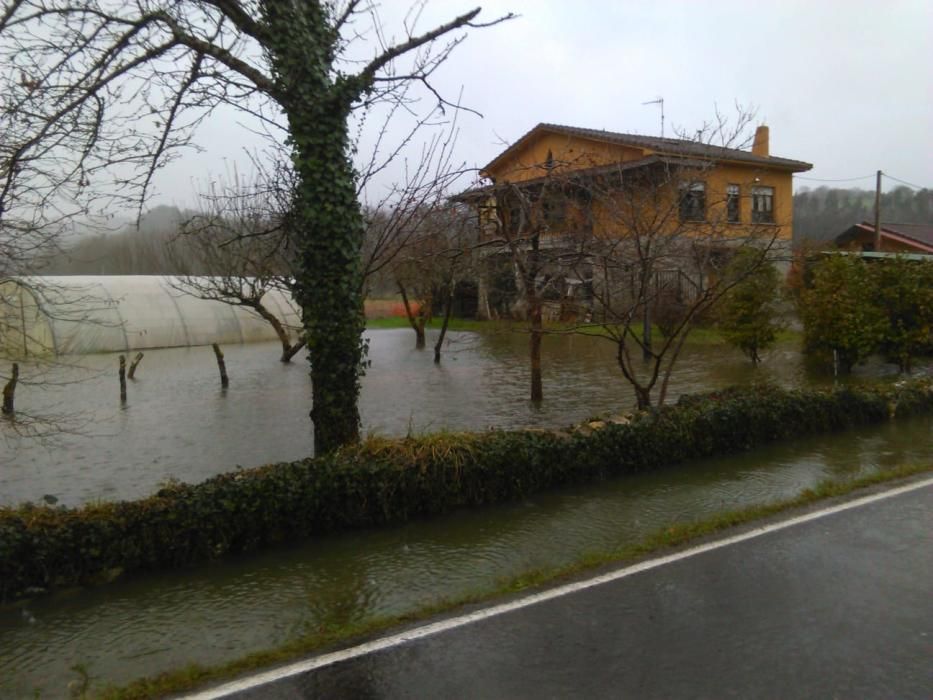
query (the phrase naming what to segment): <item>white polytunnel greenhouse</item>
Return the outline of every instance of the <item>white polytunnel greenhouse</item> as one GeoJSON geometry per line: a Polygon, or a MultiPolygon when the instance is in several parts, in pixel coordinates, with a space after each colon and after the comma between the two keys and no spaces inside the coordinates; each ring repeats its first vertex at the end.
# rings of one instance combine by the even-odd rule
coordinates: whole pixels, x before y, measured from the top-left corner
{"type": "MultiPolygon", "coordinates": [[[[215,300],[201,299],[184,292],[180,279],[160,276],[47,276],[0,280],[0,354],[17,357],[51,354],[61,355],[100,352],[123,352],[153,348],[244,343],[277,339],[272,326],[249,309],[215,300]]],[[[288,327],[297,328],[300,323],[298,309],[289,295],[279,290],[270,290],[263,296],[262,303],[288,327]]]]}

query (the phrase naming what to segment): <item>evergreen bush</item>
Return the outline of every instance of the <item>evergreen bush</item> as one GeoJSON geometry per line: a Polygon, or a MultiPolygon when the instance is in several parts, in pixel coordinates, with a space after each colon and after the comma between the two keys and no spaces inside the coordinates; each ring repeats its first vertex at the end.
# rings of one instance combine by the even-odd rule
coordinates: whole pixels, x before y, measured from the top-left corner
{"type": "Polygon", "coordinates": [[[882,421],[895,414],[901,416],[933,410],[933,383],[916,381],[892,387],[824,391],[784,390],[771,386],[739,388],[686,397],[654,414],[640,414],[627,424],[608,422],[598,430],[540,431],[492,431],[485,433],[445,433],[395,440],[376,438],[318,457],[222,474],[195,485],[172,483],[146,499],[69,508],[31,505],[0,509],[0,602],[57,588],[108,580],[121,574],[181,567],[282,542],[340,530],[401,522],[458,508],[514,500],[545,488],[649,470],[688,459],[727,454],[770,442],[882,421]]]}

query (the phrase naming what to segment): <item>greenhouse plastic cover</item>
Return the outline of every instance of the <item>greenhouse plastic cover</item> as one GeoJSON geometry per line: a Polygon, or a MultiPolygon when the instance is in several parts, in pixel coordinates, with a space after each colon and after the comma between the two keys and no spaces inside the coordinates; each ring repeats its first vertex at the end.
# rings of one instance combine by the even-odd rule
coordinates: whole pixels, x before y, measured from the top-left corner
{"type": "MultiPolygon", "coordinates": [[[[243,343],[278,339],[271,326],[250,309],[214,300],[204,300],[184,292],[181,279],[161,276],[60,276],[56,277],[26,277],[0,281],[0,353],[11,356],[82,354],[96,352],[126,352],[151,348],[243,343]]],[[[274,288],[263,295],[263,304],[289,328],[300,327],[298,310],[290,295],[274,288]]]]}

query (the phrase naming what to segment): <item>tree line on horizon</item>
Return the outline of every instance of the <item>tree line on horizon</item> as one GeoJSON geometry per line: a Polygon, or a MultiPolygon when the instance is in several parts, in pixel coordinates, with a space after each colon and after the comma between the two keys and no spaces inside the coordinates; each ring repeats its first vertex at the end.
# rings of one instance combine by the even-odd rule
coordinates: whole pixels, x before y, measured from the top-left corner
{"type": "MultiPolygon", "coordinates": [[[[794,195],[793,209],[794,217],[794,241],[799,244],[804,242],[819,243],[829,242],[853,225],[865,221],[874,222],[875,191],[856,188],[831,188],[823,186],[814,189],[802,188],[794,195]]],[[[933,189],[927,188],[916,190],[903,185],[881,194],[881,222],[892,223],[933,224],[933,189]]]]}
{"type": "MultiPolygon", "coordinates": [[[[64,275],[107,275],[186,274],[197,273],[198,266],[195,252],[178,233],[179,228],[194,212],[186,212],[172,206],[158,206],[141,218],[139,225],[128,225],[116,231],[84,236],[52,257],[41,271],[45,274],[64,275]],[[180,265],[179,258],[187,259],[185,265],[180,265]],[[168,252],[174,246],[174,253],[168,252]]],[[[802,189],[794,195],[794,242],[827,243],[854,224],[874,220],[874,191],[855,188],[839,188],[820,187],[802,189]]],[[[903,185],[881,195],[882,222],[933,224],[933,189],[915,190],[903,185]]]]}

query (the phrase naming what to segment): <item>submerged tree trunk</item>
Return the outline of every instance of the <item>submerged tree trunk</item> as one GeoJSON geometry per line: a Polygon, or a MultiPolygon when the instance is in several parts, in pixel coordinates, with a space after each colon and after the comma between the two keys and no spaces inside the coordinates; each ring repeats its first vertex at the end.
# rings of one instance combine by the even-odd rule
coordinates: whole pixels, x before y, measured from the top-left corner
{"type": "Polygon", "coordinates": [[[310,366],[315,453],[322,454],[359,440],[360,428],[358,401],[365,349],[362,336],[365,326],[362,297],[363,280],[361,254],[364,222],[358,199],[347,124],[353,103],[371,86],[372,75],[354,76],[332,72],[335,41],[331,25],[330,7],[318,2],[260,2],[268,38],[266,47],[275,79],[276,96],[288,120],[293,166],[296,175],[288,228],[296,255],[294,295],[300,308],[310,366]]]}
{"type": "Polygon", "coordinates": [[[406,289],[402,283],[398,281],[397,285],[403,300],[403,304],[407,318],[416,335],[416,349],[424,349],[426,345],[425,327],[428,314],[423,306],[419,308],[417,314],[412,310],[406,289]]]}
{"type": "Polygon", "coordinates": [[[301,261],[296,279],[296,297],[301,307],[312,382],[312,408],[310,413],[314,428],[315,453],[322,454],[359,440],[360,423],[358,400],[365,351],[362,336],[365,326],[362,298],[361,250],[364,225],[356,194],[353,169],[349,160],[346,122],[350,101],[331,105],[315,103],[303,112],[289,115],[296,144],[295,160],[299,178],[295,200],[297,244],[301,261]]]}
{"type": "MultiPolygon", "coordinates": [[[[362,247],[365,225],[357,193],[357,174],[352,161],[353,149],[348,126],[353,106],[362,99],[380,95],[382,89],[392,89],[392,83],[376,83],[392,59],[417,50],[449,32],[468,25],[479,12],[478,8],[426,33],[385,49],[355,75],[334,64],[345,48],[339,26],[351,16],[359,3],[351,2],[339,13],[334,3],[318,1],[267,0],[256,4],[263,22],[255,26],[268,59],[274,82],[274,97],[287,117],[289,138],[296,181],[291,193],[291,209],[287,226],[296,255],[294,294],[301,310],[311,372],[315,453],[322,454],[360,440],[360,420],[358,402],[365,358],[362,247]]],[[[417,76],[396,76],[400,85],[419,80],[417,76]]]]}
{"type": "Polygon", "coordinates": [[[649,411],[652,407],[650,389],[639,386],[634,386],[636,397],[636,408],[640,411],[649,411]]]}
{"type": "Polygon", "coordinates": [[[531,401],[537,403],[543,400],[541,349],[543,331],[541,303],[536,294],[530,309],[530,339],[529,343],[531,378],[531,401]]]}
{"type": "Polygon", "coordinates": [[[543,401],[543,392],[541,350],[543,332],[542,301],[538,289],[538,274],[541,268],[540,249],[540,235],[536,233],[532,236],[527,265],[524,267],[521,279],[530,328],[529,351],[530,360],[531,388],[530,400],[534,403],[539,403],[543,401]]]}
{"type": "Polygon", "coordinates": [[[126,358],[122,353],[119,357],[119,368],[118,373],[120,389],[120,397],[121,403],[126,403],[127,399],[126,368],[126,358]]]}
{"type": "Polygon", "coordinates": [[[446,334],[448,327],[453,305],[454,287],[452,282],[448,287],[446,298],[445,311],[439,335],[434,347],[434,363],[439,364],[441,360],[441,350],[446,334]]]}
{"type": "Polygon", "coordinates": [[[635,369],[629,365],[630,361],[626,354],[625,340],[624,337],[617,339],[617,362],[623,374],[632,387],[635,394],[636,404],[637,411],[646,411],[652,409],[651,393],[655,382],[653,381],[646,385],[641,383],[635,369]]]}
{"type": "Polygon", "coordinates": [[[218,367],[221,380],[221,384],[222,388],[227,388],[229,384],[229,380],[226,369],[224,355],[218,344],[215,342],[212,346],[215,357],[218,367]]]}
{"type": "Polygon", "coordinates": [[[127,375],[130,380],[134,380],[136,370],[144,357],[144,353],[138,352],[129,366],[128,375],[127,375]]]}
{"type": "Polygon", "coordinates": [[[653,358],[652,349],[652,323],[650,309],[650,304],[646,301],[644,305],[642,324],[642,341],[643,359],[647,361],[653,358]]]}
{"type": "Polygon", "coordinates": [[[12,416],[14,412],[15,392],[18,381],[19,371],[19,367],[17,363],[13,363],[12,368],[11,377],[3,388],[2,397],[2,414],[8,416],[12,416]]]}
{"type": "Polygon", "coordinates": [[[284,363],[289,363],[294,356],[307,344],[303,338],[292,344],[290,334],[278,317],[267,309],[261,301],[250,305],[259,315],[271,325],[280,343],[282,350],[280,361],[284,363]]]}

